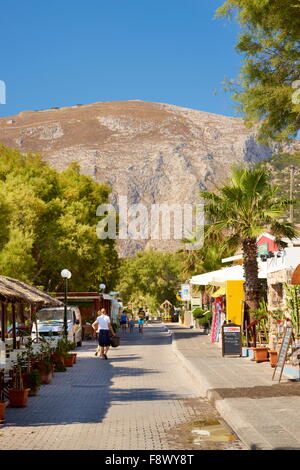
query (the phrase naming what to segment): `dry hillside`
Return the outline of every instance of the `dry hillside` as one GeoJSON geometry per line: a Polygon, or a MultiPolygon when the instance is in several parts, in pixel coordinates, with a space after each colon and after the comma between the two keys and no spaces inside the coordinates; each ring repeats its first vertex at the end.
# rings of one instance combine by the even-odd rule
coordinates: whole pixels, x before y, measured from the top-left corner
{"type": "MultiPolygon", "coordinates": [[[[272,150],[256,143],[253,131],[245,128],[242,119],[222,116],[166,104],[137,101],[124,102],[105,102],[41,111],[25,111],[16,116],[0,118],[0,142],[8,146],[19,148],[22,151],[38,151],[49,164],[59,170],[64,169],[70,162],[75,161],[79,163],[83,173],[90,175],[100,181],[110,182],[113,189],[112,202],[116,205],[117,195],[127,195],[129,203],[143,203],[147,205],[154,203],[181,204],[198,201],[198,193],[201,188],[210,188],[223,182],[232,163],[239,161],[259,161],[272,155],[272,150]]],[[[120,244],[121,255],[131,253],[140,248],[151,245],[165,249],[171,249],[179,246],[179,242],[130,241],[120,244]]]]}

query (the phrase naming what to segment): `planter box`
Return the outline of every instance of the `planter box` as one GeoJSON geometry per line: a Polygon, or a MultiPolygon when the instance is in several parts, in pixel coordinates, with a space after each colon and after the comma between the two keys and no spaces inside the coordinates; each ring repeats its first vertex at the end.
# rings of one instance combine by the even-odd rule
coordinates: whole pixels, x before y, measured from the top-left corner
{"type": "Polygon", "coordinates": [[[9,402],[11,407],[25,407],[27,406],[28,396],[30,389],[31,388],[28,388],[24,389],[10,389],[9,392],[9,402]]]}
{"type": "Polygon", "coordinates": [[[8,401],[4,401],[3,403],[1,400],[0,405],[0,424],[2,424],[5,420],[5,411],[7,404],[8,406],[8,401]]]}
{"type": "Polygon", "coordinates": [[[273,350],[269,351],[269,359],[271,367],[276,367],[278,358],[278,352],[276,351],[271,351],[273,350]]]}
{"type": "Polygon", "coordinates": [[[54,370],[56,371],[60,371],[65,370],[64,365],[65,367],[64,357],[55,353],[51,356],[51,358],[54,363],[54,370]]]}
{"type": "Polygon", "coordinates": [[[77,357],[77,353],[69,353],[70,357],[71,355],[73,359],[73,364],[76,364],[77,357]]]}
{"type": "Polygon", "coordinates": [[[264,362],[268,361],[268,348],[266,347],[255,347],[257,348],[253,348],[254,354],[254,359],[257,363],[264,362]]]}
{"type": "Polygon", "coordinates": [[[74,360],[72,355],[71,354],[67,354],[69,355],[64,358],[64,365],[67,367],[72,367],[74,363],[74,360]]]}
{"type": "Polygon", "coordinates": [[[53,375],[51,371],[49,374],[47,374],[41,375],[41,383],[44,384],[50,384],[52,380],[53,375]]]}

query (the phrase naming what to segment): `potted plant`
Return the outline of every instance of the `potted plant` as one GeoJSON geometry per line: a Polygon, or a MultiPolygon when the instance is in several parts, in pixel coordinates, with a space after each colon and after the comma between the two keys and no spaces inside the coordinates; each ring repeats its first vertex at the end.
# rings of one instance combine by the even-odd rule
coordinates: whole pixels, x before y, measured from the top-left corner
{"type": "Polygon", "coordinates": [[[271,367],[276,367],[278,358],[278,352],[275,350],[269,350],[269,359],[271,367]]]}
{"type": "Polygon", "coordinates": [[[74,363],[74,360],[72,355],[71,354],[67,354],[65,358],[64,359],[64,363],[66,367],[72,367],[74,363]]]}
{"type": "Polygon", "coordinates": [[[33,369],[30,371],[29,378],[29,388],[30,386],[29,396],[34,396],[37,394],[40,387],[41,381],[41,377],[40,373],[38,369],[33,369]]]}
{"type": "Polygon", "coordinates": [[[51,348],[49,344],[46,340],[42,340],[41,342],[40,349],[41,357],[36,367],[39,371],[41,378],[41,383],[44,384],[50,384],[52,380],[52,378],[54,371],[54,364],[52,360],[51,359],[51,348]]]}
{"type": "Polygon", "coordinates": [[[47,358],[45,358],[39,365],[38,370],[40,374],[41,384],[50,384],[52,380],[53,374],[53,365],[51,360],[47,358]]]}
{"type": "Polygon", "coordinates": [[[259,308],[251,312],[254,318],[257,322],[257,332],[260,332],[266,340],[265,346],[260,346],[253,348],[254,358],[255,362],[264,362],[268,360],[269,349],[268,348],[269,335],[268,324],[268,316],[269,314],[265,300],[261,300],[259,304],[259,308]]]}
{"type": "Polygon", "coordinates": [[[54,370],[58,372],[66,371],[65,362],[66,352],[65,345],[63,339],[60,339],[55,350],[51,355],[51,359],[54,363],[54,370]]]}
{"type": "Polygon", "coordinates": [[[56,366],[55,370],[60,371],[64,371],[66,370],[65,366],[70,367],[74,366],[73,365],[73,357],[68,353],[75,347],[68,340],[67,338],[61,338],[58,343],[55,353],[53,356],[54,361],[56,366]]]}
{"type": "Polygon", "coordinates": [[[203,329],[204,332],[208,330],[212,316],[212,314],[209,310],[205,310],[199,307],[197,307],[192,310],[192,314],[197,323],[197,326],[203,329]]]}
{"type": "Polygon", "coordinates": [[[3,389],[0,383],[0,424],[2,424],[5,420],[5,414],[6,406],[8,405],[8,401],[4,393],[3,389]]]}
{"type": "Polygon", "coordinates": [[[76,347],[75,343],[70,343],[72,342],[67,341],[66,346],[66,353],[67,351],[66,359],[67,363],[65,362],[68,368],[68,364],[71,364],[72,361],[72,365],[76,363],[77,353],[73,352],[72,352],[75,348],[76,347]]]}
{"type": "Polygon", "coordinates": [[[29,387],[24,387],[22,376],[22,372],[21,365],[18,360],[17,367],[13,374],[13,387],[9,391],[9,402],[11,407],[27,407],[28,396],[30,389],[29,387]]]}
{"type": "Polygon", "coordinates": [[[254,359],[257,363],[264,362],[268,361],[269,353],[269,351],[267,347],[257,347],[253,348],[254,355],[254,359]]]}

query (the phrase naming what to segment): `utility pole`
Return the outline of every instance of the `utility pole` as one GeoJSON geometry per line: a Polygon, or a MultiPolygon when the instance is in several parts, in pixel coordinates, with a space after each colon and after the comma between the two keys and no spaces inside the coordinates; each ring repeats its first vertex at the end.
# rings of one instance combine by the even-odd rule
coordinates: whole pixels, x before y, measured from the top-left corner
{"type": "MultiPolygon", "coordinates": [[[[294,186],[294,176],[295,168],[292,164],[290,167],[290,200],[293,200],[294,186]]],[[[290,218],[290,223],[293,223],[294,217],[294,208],[293,204],[290,204],[290,215],[289,220],[290,218]]]]}

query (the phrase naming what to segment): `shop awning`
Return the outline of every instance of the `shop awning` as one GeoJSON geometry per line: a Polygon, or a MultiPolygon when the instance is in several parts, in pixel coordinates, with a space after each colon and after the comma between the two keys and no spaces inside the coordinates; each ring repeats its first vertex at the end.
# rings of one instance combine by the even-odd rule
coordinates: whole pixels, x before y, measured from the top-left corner
{"type": "Polygon", "coordinates": [[[225,286],[226,281],[235,281],[239,280],[240,281],[245,280],[244,275],[244,270],[243,266],[237,265],[233,266],[224,268],[218,271],[216,271],[210,284],[212,285],[219,286],[225,286]]]}
{"type": "MultiPolygon", "coordinates": [[[[235,266],[225,267],[219,270],[194,276],[190,279],[190,283],[196,285],[211,285],[220,286],[225,285],[226,281],[241,281],[245,280],[244,273],[244,267],[241,265],[233,265],[235,266]]],[[[259,259],[258,265],[259,269],[258,278],[266,278],[265,267],[260,265],[266,265],[266,263],[261,263],[259,259]]]]}
{"type": "Polygon", "coordinates": [[[190,283],[196,285],[206,285],[210,284],[213,279],[214,275],[219,271],[215,271],[211,272],[198,275],[193,276],[190,280],[190,283]]]}

